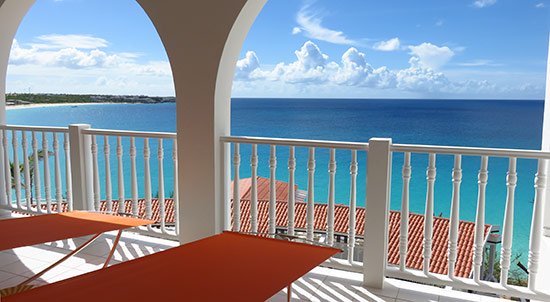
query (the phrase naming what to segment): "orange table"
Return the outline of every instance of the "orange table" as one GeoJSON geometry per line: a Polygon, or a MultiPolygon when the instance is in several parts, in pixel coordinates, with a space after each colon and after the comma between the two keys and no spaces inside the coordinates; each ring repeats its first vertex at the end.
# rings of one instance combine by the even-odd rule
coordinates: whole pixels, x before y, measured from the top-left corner
{"type": "Polygon", "coordinates": [[[20,218],[8,219],[0,220],[0,251],[24,246],[28,246],[47,242],[101,233],[109,231],[118,230],[154,223],[155,221],[90,212],[74,211],[72,212],[40,215],[20,218]]]}
{"type": "Polygon", "coordinates": [[[302,276],[327,259],[341,251],[334,248],[317,246],[229,232],[220,234],[151,255],[114,265],[109,267],[3,298],[2,302],[29,301],[76,301],[81,302],[114,301],[264,301],[302,276]]]}
{"type": "Polygon", "coordinates": [[[89,212],[74,211],[72,212],[49,214],[20,218],[8,219],[0,220],[0,251],[20,247],[33,245],[47,242],[90,235],[94,235],[83,244],[67,255],[37,274],[18,285],[14,288],[21,288],[25,285],[38,278],[46,272],[58,265],[81,250],[99,237],[102,233],[115,230],[119,231],[115,239],[115,241],[104,265],[105,268],[110,261],[120,238],[123,229],[154,223],[154,221],[149,220],[118,216],[89,212]]]}

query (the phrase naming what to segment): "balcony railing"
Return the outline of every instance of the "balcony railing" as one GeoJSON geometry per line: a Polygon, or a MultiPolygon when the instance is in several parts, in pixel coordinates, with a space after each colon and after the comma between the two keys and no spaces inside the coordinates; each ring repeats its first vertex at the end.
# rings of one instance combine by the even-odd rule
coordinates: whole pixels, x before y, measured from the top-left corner
{"type": "MultiPolygon", "coordinates": [[[[229,196],[230,189],[224,190],[226,207],[232,210],[232,215],[226,214],[226,228],[238,231],[258,232],[258,226],[265,222],[258,222],[258,184],[256,180],[260,161],[264,163],[263,171],[269,171],[270,191],[267,222],[269,232],[281,231],[310,239],[327,238],[324,243],[346,249],[347,260],[333,259],[324,265],[364,272],[366,281],[376,285],[385,276],[420,282],[501,295],[539,299],[550,299],[547,295],[535,291],[535,282],[539,267],[542,226],[542,205],[545,198],[547,161],[550,157],[550,153],[541,151],[504,149],[391,144],[391,140],[374,139],[368,143],[357,143],[242,137],[223,137],[224,151],[233,153],[231,162],[224,163],[227,176],[232,169],[233,181],[233,196],[229,196]],[[508,285],[508,275],[510,270],[514,224],[514,212],[515,190],[518,179],[516,168],[518,159],[529,159],[537,162],[537,173],[529,180],[534,182],[534,200],[529,245],[529,279],[527,287],[508,285]],[[485,212],[486,208],[486,188],[488,181],[488,163],[490,158],[506,158],[510,164],[505,178],[507,192],[505,213],[502,222],[502,246],[500,256],[500,283],[482,280],[483,254],[486,236],[485,212]],[[478,189],[473,242],[472,279],[457,277],[454,268],[456,264],[459,233],[460,192],[462,180],[462,157],[468,157],[469,166],[476,157],[480,163],[477,179],[478,189]],[[434,214],[436,170],[437,157],[452,157],[452,184],[448,239],[447,255],[449,268],[446,274],[433,273],[430,269],[432,254],[432,238],[434,231],[434,214]],[[422,270],[411,269],[406,266],[408,241],[410,180],[412,172],[411,156],[427,156],[426,184],[422,262],[422,270]],[[401,190],[401,210],[399,232],[399,263],[392,266],[387,260],[389,201],[392,190],[401,190]],[[340,244],[336,239],[339,234],[335,234],[335,190],[349,190],[349,205],[347,244],[340,244]],[[302,233],[298,233],[295,223],[297,219],[294,188],[297,173],[301,173],[307,181],[306,222],[302,233]],[[277,215],[278,210],[275,183],[280,177],[288,179],[288,207],[285,220],[277,215]],[[250,203],[245,209],[246,216],[242,214],[240,178],[243,171],[251,176],[250,203]],[[315,177],[320,171],[316,155],[320,150],[327,180],[325,194],[320,199],[316,193],[315,177]],[[403,160],[401,188],[391,188],[392,157],[403,160]],[[326,197],[326,217],[319,218],[324,221],[323,229],[315,228],[315,201],[326,197]],[[349,180],[344,187],[336,185],[335,176],[338,158],[338,167],[349,168],[349,180]],[[357,221],[356,212],[359,193],[367,198],[365,220],[357,221]],[[363,257],[359,260],[355,257],[358,241],[362,241],[360,248],[363,257]],[[356,233],[356,224],[365,224],[364,234],[356,233]],[[297,170],[297,152],[305,164],[297,170]],[[358,171],[366,168],[367,172],[358,178],[358,171]],[[246,158],[243,163],[242,153],[250,155],[250,161],[246,158]],[[286,175],[276,174],[277,170],[283,170],[286,175]],[[366,188],[365,192],[358,192],[358,188],[366,188]]],[[[230,180],[225,178],[224,184],[229,187],[230,180]]]]}
{"type": "Polygon", "coordinates": [[[2,156],[4,179],[11,180],[2,185],[3,202],[0,206],[7,209],[33,214],[48,213],[69,210],[87,210],[127,214],[156,220],[158,225],[138,230],[153,235],[177,239],[178,230],[177,213],[177,146],[175,133],[144,132],[96,129],[91,129],[89,125],[72,125],[66,128],[56,127],[16,126],[2,126],[2,156]],[[167,214],[167,204],[171,210],[167,214]],[[62,138],[63,151],[60,146],[62,138]],[[129,167],[124,165],[129,162],[129,167]]]}
{"type": "MultiPolygon", "coordinates": [[[[221,137],[224,158],[222,163],[223,187],[225,208],[223,225],[229,230],[252,232],[281,232],[323,242],[345,250],[344,254],[329,261],[324,265],[364,273],[366,283],[377,285],[385,276],[495,294],[545,300],[550,296],[534,291],[536,277],[539,271],[541,236],[544,228],[542,206],[546,197],[546,170],[550,153],[543,151],[392,144],[390,139],[373,139],[367,143],[240,137],[221,137]],[[536,175],[522,174],[523,181],[534,182],[534,199],[529,244],[529,280],[527,288],[507,284],[513,243],[515,190],[518,182],[518,159],[536,162],[536,175]],[[489,159],[504,158],[508,165],[505,177],[506,205],[502,219],[502,246],[500,254],[500,282],[482,281],[483,251],[486,233],[487,192],[489,159]],[[459,240],[459,227],[464,163],[471,167],[473,161],[478,164],[476,212],[473,238],[472,279],[457,276],[455,270],[459,240]],[[436,197],[436,182],[438,165],[452,169],[451,177],[447,178],[452,188],[447,199],[450,204],[446,274],[430,271],[435,217],[434,210],[440,201],[436,197]],[[419,165],[426,165],[425,197],[421,269],[407,268],[407,250],[411,239],[408,231],[412,195],[419,197],[411,188],[412,171],[419,165]],[[398,232],[399,260],[392,264],[387,258],[390,205],[391,198],[401,204],[398,232]],[[260,199],[258,180],[260,176],[268,177],[269,190],[265,199],[260,199]],[[243,199],[240,180],[250,176],[250,193],[243,199]],[[392,170],[400,172],[398,186],[392,178],[392,170]],[[304,196],[299,193],[297,183],[307,190],[304,196]],[[358,206],[366,199],[366,210],[358,206]],[[345,212],[338,202],[346,202],[345,212]]],[[[176,239],[178,234],[177,147],[175,133],[145,132],[93,129],[88,125],[71,125],[67,127],[1,126],[0,161],[6,182],[0,185],[0,208],[37,214],[69,210],[91,210],[129,214],[155,219],[158,225],[138,231],[153,235],[176,239]]]]}

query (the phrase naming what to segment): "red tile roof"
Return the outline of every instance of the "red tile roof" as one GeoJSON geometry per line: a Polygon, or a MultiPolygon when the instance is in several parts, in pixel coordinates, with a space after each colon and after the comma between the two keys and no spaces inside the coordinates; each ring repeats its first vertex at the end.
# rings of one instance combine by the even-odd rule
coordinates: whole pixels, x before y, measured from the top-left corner
{"type": "MultiPolygon", "coordinates": [[[[434,217],[432,244],[432,257],[430,263],[430,271],[434,273],[447,274],[448,270],[448,258],[447,254],[449,237],[449,219],[440,217],[434,217]]],[[[406,267],[422,270],[423,268],[424,215],[410,213],[409,220],[408,245],[406,267]]],[[[472,269],[474,223],[460,220],[457,259],[455,270],[455,275],[461,277],[469,277],[472,269]]],[[[258,177],[258,232],[267,234],[269,219],[269,179],[258,177]]],[[[388,262],[395,265],[399,263],[399,249],[400,211],[390,211],[389,226],[388,262]]],[[[276,226],[280,229],[286,229],[288,222],[288,183],[277,181],[276,226]]],[[[241,199],[241,232],[247,232],[251,231],[250,218],[250,201],[244,198],[250,198],[250,178],[242,179],[240,183],[241,199]]],[[[349,206],[337,204],[335,208],[335,233],[347,236],[349,229],[349,206]]],[[[327,204],[315,203],[314,208],[314,231],[319,232],[325,232],[327,227],[327,204]]],[[[298,201],[295,205],[295,230],[305,230],[307,209],[306,203],[298,201]]],[[[364,230],[365,208],[356,207],[356,226],[355,233],[358,238],[363,238],[364,230]]],[[[172,226],[175,222],[175,214],[174,201],[170,199],[165,199],[166,224],[172,226]]],[[[159,203],[158,199],[152,199],[152,220],[160,222],[159,203]]],[[[145,199],[138,200],[139,216],[145,217],[145,199]]],[[[125,213],[131,213],[131,200],[125,200],[125,213]]],[[[106,201],[101,201],[100,211],[106,212],[106,201]]],[[[113,212],[118,212],[118,201],[113,200],[113,212]]],[[[491,225],[485,225],[485,238],[490,231],[491,225]]],[[[53,211],[56,211],[56,205],[52,204],[53,211]]],[[[62,210],[66,210],[65,203],[62,210]]]]}
{"type": "MultiPolygon", "coordinates": [[[[270,179],[262,177],[257,177],[257,200],[269,200],[270,196],[270,179]]],[[[286,182],[275,180],[276,194],[276,200],[281,201],[287,201],[289,192],[289,184],[286,182]]],[[[245,179],[240,179],[239,184],[240,198],[246,200],[251,200],[251,187],[252,185],[251,178],[243,178],[245,179]]],[[[295,194],[297,202],[304,201],[300,194],[295,194]]],[[[233,198],[233,184],[230,187],[230,197],[233,198]]],[[[299,192],[297,184],[295,187],[295,192],[298,193],[299,192]]]]}
{"type": "MultiPolygon", "coordinates": [[[[175,221],[175,212],[174,203],[173,199],[169,198],[165,199],[165,210],[166,216],[165,223],[168,224],[174,225],[175,221]]],[[[157,221],[155,222],[160,223],[160,204],[158,198],[151,199],[151,219],[157,221]]],[[[145,199],[138,199],[138,217],[146,217],[145,199]]],[[[123,213],[132,214],[132,200],[125,200],[125,208],[123,213]]],[[[107,201],[101,201],[99,212],[107,213],[107,201]]],[[[118,213],[118,200],[112,200],[112,213],[118,213]]],[[[51,209],[52,212],[57,212],[57,204],[52,202],[51,209]]],[[[64,212],[68,210],[67,204],[62,202],[62,211],[64,212]]],[[[47,209],[46,204],[41,203],[41,207],[44,211],[47,209]]]]}
{"type": "MultiPolygon", "coordinates": [[[[448,218],[434,217],[432,243],[432,257],[430,261],[430,272],[444,274],[448,274],[448,256],[449,228],[450,222],[448,218]]],[[[406,267],[423,270],[424,215],[409,213],[409,219],[407,256],[406,267]]],[[[455,266],[455,275],[461,277],[469,277],[472,269],[473,245],[475,223],[467,221],[459,221],[459,235],[457,251],[457,262],[455,266]]],[[[400,260],[399,249],[400,217],[400,211],[390,211],[389,226],[388,263],[398,265],[400,260]]],[[[269,203],[269,179],[258,176],[258,192],[266,192],[263,196],[268,198],[260,198],[260,194],[258,193],[258,233],[268,233],[269,203]]],[[[250,196],[249,191],[242,187],[251,184],[250,178],[241,180],[239,190],[243,192],[241,203],[241,231],[246,232],[251,231],[250,218],[250,201],[244,198],[250,196]]],[[[335,233],[348,236],[349,228],[349,206],[336,204],[335,209],[335,233]]],[[[277,193],[276,212],[276,224],[277,228],[287,229],[288,219],[288,190],[286,195],[277,193]]],[[[327,204],[314,203],[314,230],[318,232],[325,232],[327,228],[327,204]]],[[[307,204],[303,202],[295,202],[295,229],[305,230],[306,224],[307,204]]],[[[364,230],[365,208],[356,207],[356,226],[355,233],[357,237],[363,238],[364,230]]],[[[491,229],[491,225],[485,225],[485,239],[491,229]]]]}
{"type": "MultiPolygon", "coordinates": [[[[432,257],[430,263],[430,272],[444,274],[448,274],[448,259],[447,255],[449,235],[449,218],[434,217],[432,244],[432,257]]],[[[424,215],[410,213],[409,218],[409,225],[407,258],[406,267],[423,270],[423,262],[424,215]]],[[[474,223],[460,220],[457,259],[455,270],[455,275],[461,277],[469,277],[472,267],[474,223]]],[[[390,211],[389,227],[388,260],[390,264],[399,265],[399,253],[400,211],[390,211]]],[[[347,235],[349,230],[349,207],[345,205],[335,205],[335,234],[347,235]]],[[[327,212],[328,206],[324,204],[314,204],[314,230],[318,232],[325,232],[327,227],[327,212]]],[[[258,233],[268,233],[269,209],[269,201],[262,200],[258,202],[258,233]]],[[[295,204],[295,230],[306,230],[307,203],[300,202],[295,204]]],[[[278,228],[286,229],[288,221],[288,202],[278,201],[276,205],[276,224],[278,228]]],[[[246,200],[241,200],[241,232],[251,232],[250,215],[250,202],[246,200]]],[[[364,238],[364,228],[365,208],[357,207],[356,212],[356,237],[364,238]]],[[[485,235],[489,233],[491,226],[486,224],[485,235]]]]}

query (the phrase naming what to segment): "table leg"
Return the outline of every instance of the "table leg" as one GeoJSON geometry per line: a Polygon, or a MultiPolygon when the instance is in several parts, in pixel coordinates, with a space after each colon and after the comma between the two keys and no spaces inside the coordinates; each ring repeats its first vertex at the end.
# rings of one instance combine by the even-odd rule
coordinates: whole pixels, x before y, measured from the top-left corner
{"type": "Polygon", "coordinates": [[[103,268],[107,267],[115,251],[121,236],[122,232],[122,230],[119,230],[117,235],[113,244],[113,246],[104,264],[103,268]]]}
{"type": "Polygon", "coordinates": [[[287,302],[290,302],[291,300],[291,294],[292,296],[291,289],[292,283],[290,283],[287,288],[287,302]]]}
{"type": "Polygon", "coordinates": [[[91,238],[83,244],[53,264],[49,266],[40,272],[29,278],[18,285],[18,286],[22,286],[31,282],[35,280],[56,266],[63,262],[83,249],[91,243],[101,235],[103,233],[98,233],[91,238]]]}

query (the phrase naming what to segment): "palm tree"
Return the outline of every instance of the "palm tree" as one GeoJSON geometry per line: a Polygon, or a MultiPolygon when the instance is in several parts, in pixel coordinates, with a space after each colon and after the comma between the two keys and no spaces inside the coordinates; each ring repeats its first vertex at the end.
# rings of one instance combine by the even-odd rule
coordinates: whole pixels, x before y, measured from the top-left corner
{"type": "MultiPolygon", "coordinates": [[[[29,184],[30,186],[31,198],[30,202],[32,203],[33,199],[33,183],[32,179],[35,177],[34,162],[34,155],[33,153],[27,156],[29,166],[29,174],[31,180],[29,184]]],[[[14,174],[15,176],[15,170],[14,163],[10,161],[11,189],[15,189],[16,185],[15,179],[14,174]]],[[[40,149],[37,153],[37,157],[39,161],[43,161],[46,156],[44,150],[40,149]]],[[[19,175],[24,175],[24,163],[19,164],[18,171],[19,169],[19,175]]],[[[26,188],[26,184],[24,182],[24,177],[20,177],[20,186],[26,188]]],[[[52,156],[54,154],[52,151],[48,151],[48,156],[52,156]]]]}

